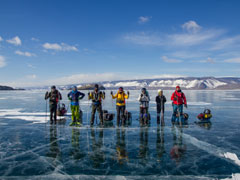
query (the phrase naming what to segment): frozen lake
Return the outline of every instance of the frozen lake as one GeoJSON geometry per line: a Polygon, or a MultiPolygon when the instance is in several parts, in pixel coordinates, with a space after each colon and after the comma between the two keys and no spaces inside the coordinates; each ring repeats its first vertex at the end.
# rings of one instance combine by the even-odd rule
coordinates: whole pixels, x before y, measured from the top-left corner
{"type": "MultiPolygon", "coordinates": [[[[165,118],[166,127],[158,127],[156,123],[156,112],[155,97],[158,91],[150,91],[151,100],[150,111],[152,119],[150,127],[140,128],[138,119],[139,111],[139,104],[137,100],[140,91],[130,91],[130,98],[127,102],[127,109],[133,114],[133,122],[130,127],[122,128],[111,127],[107,128],[88,128],[90,117],[90,104],[86,96],[80,104],[84,114],[83,119],[84,126],[80,128],[69,127],[70,115],[66,119],[66,123],[50,126],[46,117],[46,103],[44,99],[45,91],[0,91],[0,179],[115,179],[137,179],[141,178],[150,179],[228,179],[239,179],[240,167],[240,130],[240,91],[184,91],[188,102],[188,109],[184,109],[189,115],[189,127],[180,129],[171,125],[172,108],[170,98],[172,91],[163,91],[167,99],[165,118]],[[204,110],[205,107],[211,109],[213,115],[211,127],[201,127],[195,124],[196,116],[204,110]]],[[[115,101],[111,101],[110,92],[106,91],[106,99],[103,105],[109,112],[115,113],[115,101]]],[[[68,107],[67,91],[62,91],[63,101],[68,107]]]]}

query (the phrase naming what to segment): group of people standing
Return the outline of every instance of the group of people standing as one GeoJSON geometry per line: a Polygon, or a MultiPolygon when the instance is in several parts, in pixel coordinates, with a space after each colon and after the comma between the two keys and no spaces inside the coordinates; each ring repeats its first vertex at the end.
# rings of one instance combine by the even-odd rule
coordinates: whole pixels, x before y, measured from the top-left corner
{"type": "MultiPolygon", "coordinates": [[[[181,90],[181,88],[177,85],[176,89],[172,95],[171,98],[173,109],[172,120],[172,124],[178,123],[180,118],[180,124],[184,122],[183,111],[183,106],[187,107],[187,103],[185,95],[181,90]]],[[[99,90],[99,84],[96,84],[93,91],[88,93],[88,100],[92,100],[92,110],[90,124],[92,127],[94,124],[95,114],[97,110],[99,115],[100,125],[104,124],[102,104],[105,99],[105,92],[99,90]]],[[[126,125],[126,99],[129,99],[130,95],[129,91],[125,92],[123,88],[124,87],[120,87],[115,95],[111,90],[112,99],[116,99],[117,121],[117,126],[126,125]]],[[[79,101],[85,97],[85,94],[79,91],[76,86],[73,86],[71,91],[67,95],[71,103],[72,119],[70,126],[81,126],[79,101]]],[[[140,104],[140,113],[139,120],[141,125],[144,126],[148,125],[150,119],[149,108],[150,96],[146,88],[142,88],[141,92],[139,96],[138,100],[140,104]]],[[[62,98],[61,93],[57,90],[55,86],[51,86],[51,92],[46,92],[45,96],[45,100],[49,99],[50,115],[50,122],[51,124],[55,123],[56,125],[57,118],[56,114],[58,103],[62,98]]],[[[163,90],[158,90],[158,94],[155,99],[156,103],[157,115],[157,124],[165,125],[164,120],[164,114],[165,108],[166,98],[163,94],[163,90]]]]}

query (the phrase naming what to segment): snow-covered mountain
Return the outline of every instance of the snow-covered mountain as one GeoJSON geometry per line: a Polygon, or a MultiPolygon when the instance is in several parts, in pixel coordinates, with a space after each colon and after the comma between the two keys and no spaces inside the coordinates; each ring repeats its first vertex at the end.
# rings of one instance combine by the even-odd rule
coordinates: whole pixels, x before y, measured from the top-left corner
{"type": "MultiPolygon", "coordinates": [[[[174,89],[178,84],[182,89],[197,90],[205,90],[203,89],[210,90],[215,90],[213,89],[221,90],[225,90],[240,89],[240,78],[234,77],[225,77],[221,78],[209,77],[180,77],[176,78],[166,78],[148,79],[126,80],[116,81],[112,81],[94,82],[104,86],[107,89],[116,89],[120,87],[121,86],[126,88],[127,89],[139,89],[143,87],[145,87],[149,89],[174,89]]],[[[85,89],[83,88],[89,85],[89,83],[78,83],[80,84],[62,85],[56,87],[63,90],[67,90],[69,89],[74,85],[75,85],[79,88],[85,89]]],[[[42,87],[28,88],[29,89],[48,89],[49,87],[50,86],[46,86],[42,87]]],[[[90,83],[93,84],[95,83],[90,83]]]]}
{"type": "Polygon", "coordinates": [[[169,78],[149,79],[135,80],[117,81],[101,82],[101,83],[105,88],[110,89],[114,89],[120,87],[120,86],[131,89],[138,89],[142,87],[145,87],[149,89],[159,89],[157,88],[166,89],[172,89],[176,87],[178,85],[183,89],[210,89],[208,90],[215,89],[240,89],[240,78],[227,77],[223,78],[207,77],[200,78],[190,77],[186,77],[182,78],[169,78]]]}

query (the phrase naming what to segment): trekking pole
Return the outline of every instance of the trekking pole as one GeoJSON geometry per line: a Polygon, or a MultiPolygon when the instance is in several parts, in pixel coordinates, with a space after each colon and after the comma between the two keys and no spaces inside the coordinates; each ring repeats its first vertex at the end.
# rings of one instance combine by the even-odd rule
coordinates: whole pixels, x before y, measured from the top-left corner
{"type": "Polygon", "coordinates": [[[87,110],[87,127],[89,125],[89,121],[88,123],[89,119],[89,90],[88,93],[88,97],[87,110]]]}

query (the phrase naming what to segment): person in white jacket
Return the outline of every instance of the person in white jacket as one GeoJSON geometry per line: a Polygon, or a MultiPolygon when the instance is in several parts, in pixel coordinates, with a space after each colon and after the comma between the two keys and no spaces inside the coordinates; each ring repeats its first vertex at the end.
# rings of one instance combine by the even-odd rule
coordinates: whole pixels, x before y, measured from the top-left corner
{"type": "Polygon", "coordinates": [[[149,115],[148,111],[150,98],[149,94],[146,89],[147,88],[142,88],[141,93],[139,96],[138,101],[139,99],[140,105],[140,124],[143,125],[147,125],[149,120],[149,115]]]}

